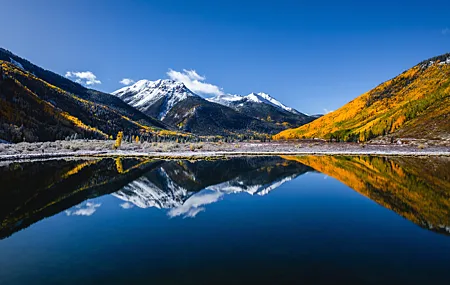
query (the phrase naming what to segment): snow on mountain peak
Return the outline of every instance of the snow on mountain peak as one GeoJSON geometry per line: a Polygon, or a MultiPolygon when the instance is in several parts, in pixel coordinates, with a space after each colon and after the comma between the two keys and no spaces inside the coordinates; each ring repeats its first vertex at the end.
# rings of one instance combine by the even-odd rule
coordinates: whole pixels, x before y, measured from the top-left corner
{"type": "Polygon", "coordinates": [[[124,87],[112,93],[114,95],[120,98],[129,104],[141,111],[145,111],[152,105],[163,98],[165,100],[161,111],[158,117],[160,119],[164,119],[164,118],[173,106],[191,96],[198,96],[188,89],[183,83],[169,79],[161,79],[154,81],[144,80],[140,80],[133,84],[134,85],[124,87]]]}
{"type": "Polygon", "coordinates": [[[294,114],[299,114],[299,112],[292,108],[286,106],[266,93],[261,92],[259,93],[251,93],[246,96],[226,94],[216,96],[212,98],[207,98],[208,101],[224,105],[229,106],[240,103],[250,102],[257,103],[262,103],[271,105],[277,107],[294,114]]]}

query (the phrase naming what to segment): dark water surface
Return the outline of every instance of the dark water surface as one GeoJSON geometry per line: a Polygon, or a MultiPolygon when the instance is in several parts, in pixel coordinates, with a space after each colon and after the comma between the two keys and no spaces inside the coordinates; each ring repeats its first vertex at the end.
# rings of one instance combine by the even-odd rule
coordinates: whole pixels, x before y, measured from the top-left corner
{"type": "Polygon", "coordinates": [[[448,284],[450,277],[450,158],[403,158],[310,156],[306,157],[259,157],[209,161],[170,161],[135,159],[54,160],[37,162],[6,163],[0,164],[0,284],[350,284],[448,284]]]}

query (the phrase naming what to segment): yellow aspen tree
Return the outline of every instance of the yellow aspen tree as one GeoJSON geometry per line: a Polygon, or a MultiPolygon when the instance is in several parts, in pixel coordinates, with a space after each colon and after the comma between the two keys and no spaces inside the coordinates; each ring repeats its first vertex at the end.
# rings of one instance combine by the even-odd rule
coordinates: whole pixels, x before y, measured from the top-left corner
{"type": "Polygon", "coordinates": [[[121,131],[119,131],[117,135],[115,143],[113,147],[113,149],[118,149],[121,145],[121,144],[123,137],[123,132],[121,131]]]}

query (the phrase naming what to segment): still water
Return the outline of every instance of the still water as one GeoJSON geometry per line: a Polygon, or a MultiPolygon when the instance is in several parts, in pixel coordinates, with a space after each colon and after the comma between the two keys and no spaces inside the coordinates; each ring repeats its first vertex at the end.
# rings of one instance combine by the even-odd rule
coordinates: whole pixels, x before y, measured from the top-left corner
{"type": "Polygon", "coordinates": [[[260,157],[205,161],[170,161],[130,158],[78,160],[57,160],[0,164],[0,284],[349,284],[449,284],[450,274],[450,158],[402,158],[310,156],[306,157],[260,157]]]}

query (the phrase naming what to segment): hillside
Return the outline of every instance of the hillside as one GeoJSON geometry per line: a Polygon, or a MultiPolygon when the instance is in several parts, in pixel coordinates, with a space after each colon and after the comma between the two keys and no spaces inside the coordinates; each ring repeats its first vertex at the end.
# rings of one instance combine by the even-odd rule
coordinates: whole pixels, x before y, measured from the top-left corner
{"type": "MultiPolygon", "coordinates": [[[[120,112],[120,108],[116,108],[87,100],[79,97],[47,82],[9,62],[0,61],[0,139],[11,142],[17,142],[26,141],[30,142],[41,141],[51,141],[65,138],[69,136],[79,135],[79,137],[94,138],[107,138],[115,135],[120,131],[125,131],[130,134],[140,134],[144,132],[153,132],[159,130],[160,123],[156,126],[150,123],[145,115],[141,114],[136,109],[134,117],[142,119],[138,122],[120,112]]],[[[134,110],[124,108],[125,114],[129,114],[134,110]]]]}
{"type": "Polygon", "coordinates": [[[163,121],[172,126],[177,126],[180,130],[194,133],[200,135],[232,135],[243,134],[247,135],[258,134],[273,134],[278,132],[284,128],[270,122],[266,122],[246,115],[236,111],[228,107],[218,104],[210,102],[200,97],[190,97],[178,103],[168,114],[163,121]]]}
{"type": "Polygon", "coordinates": [[[389,135],[397,137],[437,140],[450,139],[450,54],[445,54],[422,62],[394,78],[381,84],[372,90],[358,97],[339,109],[299,128],[286,130],[274,136],[274,139],[320,138],[341,141],[366,141],[379,136],[389,135]]]}
{"type": "Polygon", "coordinates": [[[160,122],[160,121],[145,115],[116,97],[109,94],[87,88],[60,75],[48,70],[46,70],[14,54],[7,50],[0,48],[0,60],[13,63],[21,69],[32,74],[36,77],[46,82],[78,97],[79,98],[103,105],[118,112],[132,120],[148,126],[154,126],[160,128],[167,128],[167,126],[160,122]]]}

